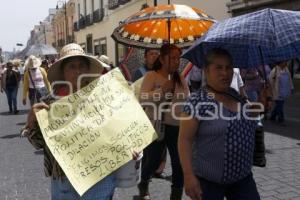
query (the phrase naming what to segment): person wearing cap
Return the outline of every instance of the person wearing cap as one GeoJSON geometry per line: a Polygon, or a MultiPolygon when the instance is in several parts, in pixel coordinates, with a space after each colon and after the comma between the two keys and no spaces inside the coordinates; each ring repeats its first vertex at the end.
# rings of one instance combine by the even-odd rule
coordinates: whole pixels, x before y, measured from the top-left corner
{"type": "Polygon", "coordinates": [[[24,74],[23,91],[23,105],[26,105],[26,100],[28,95],[30,102],[31,107],[34,103],[40,102],[41,97],[45,96],[49,93],[51,89],[50,84],[47,77],[47,74],[44,68],[40,67],[42,63],[40,59],[32,55],[26,60],[25,65],[26,70],[24,74]]]}
{"type": "Polygon", "coordinates": [[[4,90],[6,94],[8,102],[9,109],[9,113],[13,113],[16,114],[19,112],[17,108],[17,98],[18,88],[20,80],[20,76],[19,72],[12,68],[14,67],[12,62],[8,62],[6,65],[7,67],[8,68],[4,70],[3,75],[1,81],[1,94],[4,90]]]}
{"type": "MultiPolygon", "coordinates": [[[[27,136],[32,145],[37,149],[44,149],[44,163],[46,176],[51,178],[51,200],[108,200],[112,199],[113,193],[116,186],[116,181],[114,173],[109,175],[97,183],[91,188],[81,197],[80,197],[71,184],[56,160],[51,153],[44,140],[40,130],[36,122],[36,117],[35,113],[42,109],[49,109],[49,104],[55,101],[56,98],[66,96],[76,91],[89,82],[83,81],[82,85],[77,85],[77,81],[81,74],[95,74],[100,76],[103,69],[102,64],[94,57],[86,55],[81,47],[76,44],[68,44],[62,48],[60,55],[60,59],[55,62],[48,71],[48,78],[53,87],[53,92],[55,97],[49,95],[47,98],[44,98],[42,103],[35,104],[32,108],[28,116],[27,121],[26,128],[28,132],[27,136]],[[65,81],[69,83],[69,85],[62,85],[60,81],[65,81]]],[[[93,81],[90,78],[89,81],[93,81]]]]}

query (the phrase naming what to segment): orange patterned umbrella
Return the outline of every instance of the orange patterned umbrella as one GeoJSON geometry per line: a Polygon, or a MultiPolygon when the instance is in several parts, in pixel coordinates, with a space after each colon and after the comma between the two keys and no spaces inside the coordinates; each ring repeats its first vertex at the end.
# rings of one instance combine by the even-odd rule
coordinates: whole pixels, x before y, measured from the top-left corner
{"type": "Polygon", "coordinates": [[[120,26],[115,29],[112,35],[113,39],[120,43],[130,46],[144,48],[153,48],[158,49],[165,43],[175,44],[182,48],[190,47],[194,42],[197,39],[204,35],[215,21],[214,19],[203,12],[202,10],[184,5],[172,4],[174,5],[161,5],[154,7],[149,7],[127,18],[127,19],[120,23],[120,26]]]}

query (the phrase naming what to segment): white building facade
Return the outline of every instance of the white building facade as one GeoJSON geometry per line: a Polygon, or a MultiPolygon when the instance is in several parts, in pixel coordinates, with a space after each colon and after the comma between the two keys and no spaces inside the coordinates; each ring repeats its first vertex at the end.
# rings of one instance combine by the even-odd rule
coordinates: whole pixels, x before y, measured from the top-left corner
{"type": "MultiPolygon", "coordinates": [[[[74,25],[75,35],[75,41],[83,47],[87,54],[100,55],[104,54],[109,56],[110,60],[117,64],[126,52],[126,48],[122,45],[116,43],[111,37],[114,29],[118,26],[119,22],[125,19],[131,15],[141,10],[142,6],[146,4],[153,7],[154,0],[75,0],[76,12],[76,16],[74,25]]],[[[183,4],[199,8],[208,14],[212,16],[217,20],[223,20],[231,16],[227,13],[227,8],[226,6],[227,0],[174,0],[170,3],[177,4],[183,4]]],[[[158,0],[157,4],[166,4],[168,0],[158,0]]]]}

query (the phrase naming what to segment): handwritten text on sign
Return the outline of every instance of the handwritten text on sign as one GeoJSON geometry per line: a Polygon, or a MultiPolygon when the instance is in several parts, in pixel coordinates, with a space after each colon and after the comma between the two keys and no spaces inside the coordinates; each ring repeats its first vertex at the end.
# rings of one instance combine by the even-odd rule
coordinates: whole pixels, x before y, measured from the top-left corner
{"type": "Polygon", "coordinates": [[[132,151],[140,151],[152,142],[157,137],[151,124],[120,71],[117,69],[110,72],[73,94],[63,98],[52,104],[49,111],[43,110],[37,113],[38,121],[47,145],[78,193],[82,195],[95,184],[127,162],[132,159],[132,151]]]}

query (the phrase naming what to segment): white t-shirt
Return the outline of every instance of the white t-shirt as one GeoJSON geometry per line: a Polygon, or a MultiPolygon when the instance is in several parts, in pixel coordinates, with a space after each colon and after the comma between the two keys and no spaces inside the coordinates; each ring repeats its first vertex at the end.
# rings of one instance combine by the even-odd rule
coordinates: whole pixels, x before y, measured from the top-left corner
{"type": "Polygon", "coordinates": [[[230,87],[234,88],[237,92],[240,92],[240,88],[244,86],[244,85],[243,81],[241,77],[239,68],[234,68],[233,76],[232,80],[231,85],[230,87]]]}
{"type": "MultiPolygon", "coordinates": [[[[45,82],[44,84],[43,76],[40,69],[38,67],[36,70],[32,70],[28,69],[32,78],[33,81],[35,85],[35,88],[41,88],[45,87],[45,82]]],[[[31,80],[30,81],[30,76],[29,79],[29,88],[34,88],[34,87],[31,80]]]]}
{"type": "Polygon", "coordinates": [[[25,66],[24,68],[24,66],[20,66],[19,69],[20,74],[23,75],[24,73],[25,66]]]}

